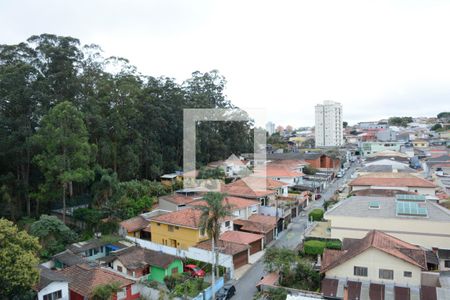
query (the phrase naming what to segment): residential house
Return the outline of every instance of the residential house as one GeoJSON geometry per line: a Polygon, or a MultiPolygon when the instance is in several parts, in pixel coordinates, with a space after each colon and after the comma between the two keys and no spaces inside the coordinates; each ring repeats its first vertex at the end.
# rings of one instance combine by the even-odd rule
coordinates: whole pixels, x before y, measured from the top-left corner
{"type": "Polygon", "coordinates": [[[130,243],[124,241],[120,241],[116,243],[110,243],[109,241],[105,241],[101,239],[95,239],[97,238],[86,241],[79,242],[69,245],[67,248],[70,252],[83,258],[87,259],[88,261],[92,261],[103,257],[107,255],[112,251],[130,246],[130,243]]]}
{"type": "Polygon", "coordinates": [[[91,266],[87,264],[82,264],[69,267],[57,272],[67,278],[69,283],[70,297],[71,300],[79,300],[90,299],[95,288],[104,285],[114,283],[118,283],[121,290],[114,295],[113,294],[113,299],[123,300],[131,300],[140,298],[140,294],[133,286],[135,282],[128,278],[115,272],[103,268],[91,266]]]}
{"type": "Polygon", "coordinates": [[[228,159],[224,161],[220,161],[212,162],[207,165],[208,168],[219,168],[223,169],[224,172],[226,177],[232,178],[233,177],[237,177],[247,173],[251,170],[248,169],[249,162],[239,158],[235,154],[231,154],[228,158],[228,159]]]}
{"type": "MultiPolygon", "coordinates": [[[[221,253],[232,256],[233,264],[235,270],[249,263],[249,246],[245,244],[241,244],[220,240],[215,242],[216,249],[221,253]]],[[[197,244],[195,247],[201,249],[211,251],[212,244],[211,240],[206,240],[197,244]]]]}
{"type": "Polygon", "coordinates": [[[86,259],[78,255],[71,252],[71,251],[67,249],[57,254],[52,257],[52,267],[59,268],[57,269],[62,269],[68,267],[79,264],[85,263],[89,262],[86,259]]]}
{"type": "Polygon", "coordinates": [[[428,148],[429,146],[429,142],[428,140],[420,139],[416,139],[412,141],[413,147],[418,148],[428,148]]]}
{"type": "Polygon", "coordinates": [[[183,272],[183,264],[180,258],[164,253],[143,248],[137,246],[133,246],[128,248],[123,249],[113,252],[109,256],[105,258],[105,262],[114,270],[122,273],[137,279],[144,277],[149,281],[155,280],[163,284],[164,280],[164,277],[183,272]]]}
{"type": "Polygon", "coordinates": [[[255,172],[254,176],[259,177],[263,176],[267,178],[285,183],[290,187],[300,184],[303,182],[302,178],[304,175],[302,172],[290,169],[288,166],[277,164],[270,164],[270,163],[266,165],[265,170],[257,172],[255,172]]]}
{"type": "Polygon", "coordinates": [[[450,249],[450,235],[448,231],[450,227],[450,211],[433,201],[426,200],[425,196],[421,195],[403,195],[397,194],[395,198],[381,197],[353,196],[339,202],[325,213],[324,218],[330,222],[330,228],[331,238],[343,240],[345,238],[363,238],[370,230],[379,230],[412,244],[419,245],[426,248],[450,249]]]}
{"type": "MultiPolygon", "coordinates": [[[[200,228],[200,217],[202,213],[199,209],[191,208],[187,208],[185,209],[165,214],[151,219],[151,226],[150,224],[152,238],[152,242],[172,247],[184,249],[193,246],[202,241],[207,239],[207,234],[202,234],[200,228]]],[[[231,218],[227,218],[221,221],[221,232],[233,229],[233,222],[231,218]]]]}
{"type": "MultiPolygon", "coordinates": [[[[253,200],[238,197],[228,196],[224,198],[223,203],[229,206],[231,210],[232,216],[234,218],[248,219],[251,215],[259,213],[260,206],[260,202],[253,200]]],[[[207,206],[206,202],[203,200],[199,200],[194,202],[192,202],[188,205],[194,208],[200,206],[207,206]]]]}
{"type": "Polygon", "coordinates": [[[180,181],[182,181],[182,177],[180,173],[171,173],[169,174],[165,174],[160,177],[160,182],[165,185],[170,186],[180,181]]]}
{"type": "Polygon", "coordinates": [[[388,283],[400,285],[420,287],[421,283],[421,275],[422,271],[427,271],[426,252],[421,248],[380,231],[372,230],[367,233],[364,238],[357,240],[353,240],[350,246],[341,250],[335,250],[325,249],[320,272],[327,278],[342,279],[356,281],[365,281],[377,283],[388,283]]]}
{"type": "Polygon", "coordinates": [[[228,231],[220,234],[219,240],[240,244],[247,245],[249,246],[249,254],[251,255],[256,253],[260,251],[264,248],[264,236],[259,234],[250,233],[241,231],[228,231]]]}
{"type": "Polygon", "coordinates": [[[185,208],[191,203],[197,200],[202,198],[202,195],[196,193],[192,194],[185,194],[175,193],[171,195],[167,195],[159,197],[158,202],[158,207],[163,210],[172,211],[177,211],[185,208]]]}
{"type": "Polygon", "coordinates": [[[119,225],[119,234],[122,236],[130,236],[138,238],[150,240],[151,239],[149,226],[150,222],[150,221],[146,219],[142,216],[138,216],[122,221],[119,225]]]}
{"type": "MultiPolygon", "coordinates": [[[[246,220],[240,219],[236,219],[233,221],[234,225],[234,230],[239,231],[247,232],[256,234],[263,235],[264,239],[263,238],[264,245],[269,244],[276,236],[276,222],[263,223],[250,220],[250,219],[246,220]]],[[[268,218],[273,218],[275,221],[275,217],[270,217],[268,218]]]]}
{"type": "Polygon", "coordinates": [[[276,190],[268,190],[266,186],[266,188],[262,187],[258,184],[253,184],[253,179],[247,182],[249,176],[244,180],[241,179],[223,186],[222,187],[221,191],[225,193],[230,196],[240,197],[248,199],[253,199],[259,201],[261,204],[261,206],[266,206],[271,201],[275,200],[277,192],[276,190]]]}
{"type": "Polygon", "coordinates": [[[368,156],[386,150],[390,150],[399,152],[401,148],[401,146],[405,144],[404,142],[361,142],[359,146],[360,146],[360,153],[364,156],[368,156]]]}
{"type": "Polygon", "coordinates": [[[37,300],[55,300],[60,299],[65,300],[69,300],[69,284],[67,278],[57,272],[44,267],[39,267],[39,280],[37,284],[33,288],[37,293],[37,300]]]}
{"type": "Polygon", "coordinates": [[[358,177],[350,182],[349,185],[352,191],[355,191],[363,189],[394,189],[407,191],[427,195],[435,195],[436,185],[429,181],[407,173],[370,173],[370,174],[358,177]]]}

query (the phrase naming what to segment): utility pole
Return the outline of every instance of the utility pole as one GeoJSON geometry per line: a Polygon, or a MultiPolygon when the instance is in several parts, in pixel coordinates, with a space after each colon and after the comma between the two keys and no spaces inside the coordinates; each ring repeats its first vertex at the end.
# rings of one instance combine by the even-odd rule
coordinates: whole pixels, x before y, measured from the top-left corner
{"type": "Polygon", "coordinates": [[[211,272],[212,278],[211,282],[212,282],[211,286],[212,296],[212,300],[215,300],[215,264],[216,250],[215,245],[214,236],[211,237],[212,245],[212,249],[211,247],[212,253],[212,267],[211,272]]]}

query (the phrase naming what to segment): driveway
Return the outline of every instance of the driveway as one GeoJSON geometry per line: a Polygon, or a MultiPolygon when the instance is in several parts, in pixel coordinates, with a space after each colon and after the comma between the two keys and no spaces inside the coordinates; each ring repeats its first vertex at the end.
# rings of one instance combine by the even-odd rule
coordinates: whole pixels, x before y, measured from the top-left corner
{"type": "MultiPolygon", "coordinates": [[[[320,200],[311,203],[306,209],[306,213],[303,213],[293,219],[288,229],[284,230],[277,239],[271,246],[274,247],[285,247],[290,249],[294,249],[299,245],[303,238],[303,234],[307,223],[307,212],[315,208],[323,208],[323,201],[330,199],[338,188],[348,181],[352,173],[353,173],[357,165],[353,164],[342,178],[337,179],[328,186],[325,192],[323,192],[320,200]]],[[[257,291],[256,289],[256,285],[265,274],[263,262],[262,258],[252,265],[244,275],[242,275],[235,285],[236,289],[236,293],[232,300],[252,300],[257,291]]]]}

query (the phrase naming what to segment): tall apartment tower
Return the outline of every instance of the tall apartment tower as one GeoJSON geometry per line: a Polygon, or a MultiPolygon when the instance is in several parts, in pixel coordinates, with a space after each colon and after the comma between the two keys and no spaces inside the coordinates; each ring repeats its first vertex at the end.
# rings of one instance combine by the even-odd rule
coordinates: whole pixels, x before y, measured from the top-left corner
{"type": "Polygon", "coordinates": [[[316,147],[322,147],[343,146],[343,132],[342,109],[342,105],[337,102],[327,100],[322,103],[324,104],[317,104],[315,107],[315,143],[316,147]]]}

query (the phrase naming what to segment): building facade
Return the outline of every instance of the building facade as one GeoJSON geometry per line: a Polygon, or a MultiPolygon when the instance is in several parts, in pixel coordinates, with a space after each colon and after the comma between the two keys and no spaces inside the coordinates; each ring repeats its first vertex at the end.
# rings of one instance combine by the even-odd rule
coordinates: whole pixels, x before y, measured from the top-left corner
{"type": "Polygon", "coordinates": [[[343,145],[343,130],[342,109],[342,105],[339,103],[331,101],[324,101],[324,104],[319,104],[315,106],[315,143],[316,147],[332,147],[339,146],[343,145]]]}

